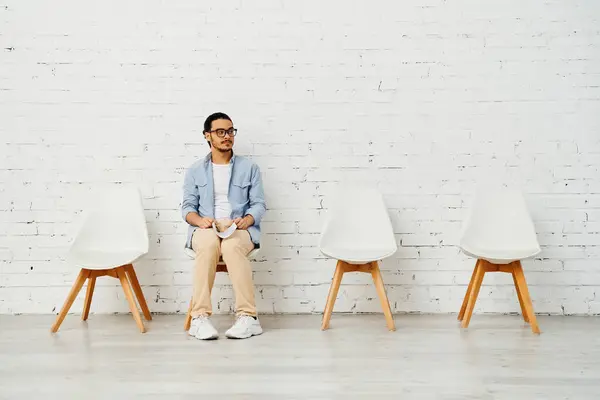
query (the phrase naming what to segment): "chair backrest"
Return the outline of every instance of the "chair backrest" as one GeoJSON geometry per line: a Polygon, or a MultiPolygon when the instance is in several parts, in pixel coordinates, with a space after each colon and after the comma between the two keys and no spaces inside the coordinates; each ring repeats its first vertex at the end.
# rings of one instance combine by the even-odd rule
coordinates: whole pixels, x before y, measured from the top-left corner
{"type": "Polygon", "coordinates": [[[530,247],[539,248],[534,225],[530,215],[524,198],[521,192],[515,188],[497,187],[487,187],[480,189],[473,202],[470,214],[465,222],[461,243],[475,244],[479,247],[486,248],[493,248],[499,246],[505,249],[520,249],[524,247],[530,247]]]}
{"type": "Polygon", "coordinates": [[[113,251],[137,249],[144,254],[148,252],[149,245],[148,234],[142,203],[141,195],[138,188],[117,185],[96,190],[90,201],[90,207],[84,211],[86,214],[83,225],[73,243],[72,248],[80,251],[84,249],[91,250],[108,250],[113,251]]]}
{"type": "Polygon", "coordinates": [[[389,248],[392,253],[398,250],[390,218],[381,193],[374,187],[359,185],[342,184],[338,189],[333,197],[327,216],[327,220],[321,237],[320,244],[321,248],[339,244],[345,247],[350,246],[356,249],[367,248],[389,248]]]}

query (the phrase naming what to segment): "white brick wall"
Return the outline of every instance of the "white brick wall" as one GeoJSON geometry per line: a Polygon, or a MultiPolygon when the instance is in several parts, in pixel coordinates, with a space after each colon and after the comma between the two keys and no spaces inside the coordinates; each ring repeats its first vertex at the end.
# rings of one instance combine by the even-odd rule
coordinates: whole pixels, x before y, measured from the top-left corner
{"type": "MultiPolygon", "coordinates": [[[[478,180],[496,179],[521,185],[527,193],[544,253],[524,265],[537,312],[557,314],[600,314],[600,3],[592,0],[482,2],[478,0],[376,1],[279,1],[183,2],[147,1],[60,2],[0,0],[0,313],[49,313],[59,309],[77,272],[63,261],[81,206],[79,199],[93,185],[104,182],[137,183],[143,192],[151,242],[151,252],[136,268],[153,312],[185,311],[190,297],[191,263],[181,252],[186,228],[178,213],[184,168],[207,151],[200,127],[207,114],[221,109],[230,114],[241,131],[236,145],[239,153],[250,155],[262,167],[269,208],[264,224],[264,261],[254,264],[260,312],[321,312],[335,263],[322,257],[316,246],[329,194],[339,179],[376,180],[386,197],[400,248],[382,267],[392,307],[397,312],[457,312],[474,264],[455,247],[466,206],[478,180]]],[[[347,276],[335,310],[365,312],[380,310],[375,291],[367,276],[347,276]]],[[[488,276],[477,307],[483,312],[516,312],[518,305],[509,276],[488,276]]],[[[93,312],[127,312],[120,289],[108,278],[99,280],[93,312]]],[[[227,276],[219,276],[214,295],[219,312],[231,311],[232,293],[227,276]]],[[[81,295],[73,309],[81,310],[81,295]]]]}

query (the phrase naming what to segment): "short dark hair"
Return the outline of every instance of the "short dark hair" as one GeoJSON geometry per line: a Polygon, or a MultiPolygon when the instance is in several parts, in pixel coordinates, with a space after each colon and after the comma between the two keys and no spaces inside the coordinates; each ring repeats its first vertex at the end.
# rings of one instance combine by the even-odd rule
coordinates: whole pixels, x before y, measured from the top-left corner
{"type": "Polygon", "coordinates": [[[228,120],[232,122],[231,118],[226,114],[221,112],[216,112],[207,117],[207,118],[204,123],[204,128],[203,132],[205,133],[211,131],[212,127],[212,122],[214,121],[223,119],[224,120],[228,120]]]}
{"type": "MultiPolygon", "coordinates": [[[[226,114],[221,112],[217,112],[212,114],[207,117],[204,123],[204,126],[203,133],[206,133],[212,130],[212,122],[214,121],[223,119],[224,120],[228,120],[232,122],[231,118],[226,114]]],[[[207,140],[207,144],[211,147],[211,143],[207,140]]]]}

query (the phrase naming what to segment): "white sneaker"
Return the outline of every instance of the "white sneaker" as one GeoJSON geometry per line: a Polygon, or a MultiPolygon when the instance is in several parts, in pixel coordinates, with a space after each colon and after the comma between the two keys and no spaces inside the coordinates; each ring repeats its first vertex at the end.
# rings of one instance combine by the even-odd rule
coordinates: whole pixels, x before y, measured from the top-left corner
{"type": "Polygon", "coordinates": [[[218,332],[212,324],[208,316],[202,315],[192,319],[190,328],[188,332],[189,335],[201,340],[209,340],[218,338],[218,332]]]}
{"type": "Polygon", "coordinates": [[[233,326],[225,333],[226,337],[233,339],[244,339],[249,338],[253,336],[262,334],[263,332],[260,322],[256,319],[248,315],[240,315],[237,319],[233,326]]]}

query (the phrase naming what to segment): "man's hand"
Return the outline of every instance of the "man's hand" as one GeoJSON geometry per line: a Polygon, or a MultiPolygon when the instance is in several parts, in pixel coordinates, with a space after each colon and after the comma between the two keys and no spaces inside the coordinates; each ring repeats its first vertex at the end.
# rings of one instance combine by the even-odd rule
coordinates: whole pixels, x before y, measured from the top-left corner
{"type": "Polygon", "coordinates": [[[206,217],[201,217],[197,222],[197,226],[202,229],[206,229],[211,228],[214,221],[212,218],[206,217]]]}
{"type": "Polygon", "coordinates": [[[244,217],[235,219],[234,222],[236,225],[238,229],[245,230],[254,224],[254,219],[251,215],[247,215],[244,217]]]}
{"type": "Polygon", "coordinates": [[[198,214],[199,213],[193,212],[189,212],[186,216],[185,220],[189,224],[193,226],[195,226],[202,229],[206,229],[211,227],[214,221],[214,219],[209,217],[203,217],[198,214]]]}

